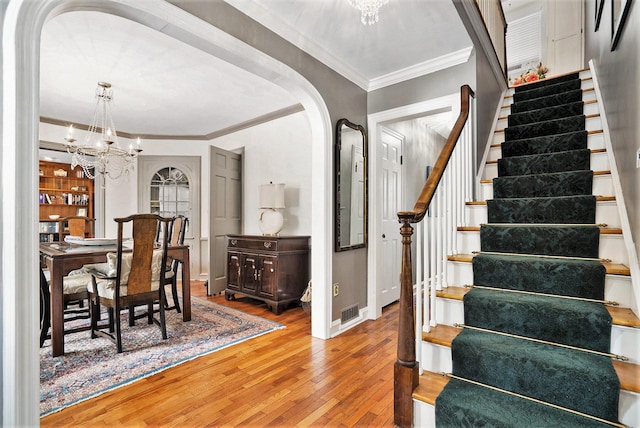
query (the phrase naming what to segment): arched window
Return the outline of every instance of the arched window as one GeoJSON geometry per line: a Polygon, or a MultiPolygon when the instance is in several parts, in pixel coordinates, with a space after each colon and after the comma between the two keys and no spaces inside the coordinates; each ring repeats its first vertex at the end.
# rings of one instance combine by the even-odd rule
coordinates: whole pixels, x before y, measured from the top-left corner
{"type": "Polygon", "coordinates": [[[190,190],[188,178],[181,170],[173,167],[167,167],[157,171],[152,178],[150,188],[150,212],[158,214],[165,217],[172,217],[178,215],[183,215],[189,217],[189,194],[190,190]]]}

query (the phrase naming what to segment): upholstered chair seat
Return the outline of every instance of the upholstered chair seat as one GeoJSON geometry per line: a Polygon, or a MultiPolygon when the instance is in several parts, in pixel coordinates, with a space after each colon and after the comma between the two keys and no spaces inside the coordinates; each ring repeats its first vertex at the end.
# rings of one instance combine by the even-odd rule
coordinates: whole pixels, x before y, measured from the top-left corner
{"type": "MultiPolygon", "coordinates": [[[[116,282],[115,278],[117,273],[117,253],[107,253],[107,263],[90,266],[103,273],[110,278],[106,279],[96,278],[96,285],[98,289],[98,294],[101,298],[114,299],[116,282]]],[[[132,253],[125,253],[122,257],[122,266],[120,278],[120,296],[127,296],[127,287],[133,255],[132,253]]],[[[152,258],[152,275],[151,290],[158,290],[160,283],[160,277],[162,262],[162,250],[154,250],[152,258]]],[[[91,279],[89,274],[87,287],[90,293],[95,293],[91,279]]]]}

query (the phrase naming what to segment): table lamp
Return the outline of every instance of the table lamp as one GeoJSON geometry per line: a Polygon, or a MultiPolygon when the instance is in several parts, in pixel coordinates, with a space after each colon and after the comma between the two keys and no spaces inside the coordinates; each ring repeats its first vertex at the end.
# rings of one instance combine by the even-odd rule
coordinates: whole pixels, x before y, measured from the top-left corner
{"type": "Polygon", "coordinates": [[[259,185],[259,208],[261,209],[259,217],[259,227],[264,236],[277,236],[282,228],[284,221],[282,213],[280,210],[285,208],[284,197],[284,191],[285,183],[274,184],[271,182],[268,184],[259,185]]]}

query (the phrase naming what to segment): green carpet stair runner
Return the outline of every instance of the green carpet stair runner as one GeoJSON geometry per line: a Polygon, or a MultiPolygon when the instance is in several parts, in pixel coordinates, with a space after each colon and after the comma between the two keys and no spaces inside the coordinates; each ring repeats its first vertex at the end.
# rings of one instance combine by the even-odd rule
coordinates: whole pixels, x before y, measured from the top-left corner
{"type": "Polygon", "coordinates": [[[504,157],[516,156],[520,153],[537,154],[567,151],[581,149],[587,149],[587,131],[577,131],[561,134],[515,140],[503,143],[501,149],[504,157]]]}
{"type": "Polygon", "coordinates": [[[603,304],[596,301],[604,298],[605,269],[599,259],[600,228],[594,224],[596,200],[592,193],[593,173],[590,169],[590,152],[587,148],[580,79],[575,74],[516,88],[498,166],[498,177],[494,179],[494,199],[487,201],[488,223],[480,228],[481,253],[473,258],[474,286],[464,297],[464,328],[452,342],[452,378],[435,401],[436,424],[440,427],[483,426],[508,427],[574,427],[607,426],[606,421],[617,423],[620,384],[609,355],[612,319],[603,304]]]}

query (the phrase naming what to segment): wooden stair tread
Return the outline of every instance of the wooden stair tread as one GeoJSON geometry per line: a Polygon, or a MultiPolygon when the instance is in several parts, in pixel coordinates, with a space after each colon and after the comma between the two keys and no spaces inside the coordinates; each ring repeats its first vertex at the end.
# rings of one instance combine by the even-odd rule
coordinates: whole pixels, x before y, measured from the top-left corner
{"type": "MultiPolygon", "coordinates": [[[[630,268],[623,264],[617,263],[608,263],[604,262],[606,263],[601,263],[605,266],[607,274],[621,275],[626,276],[630,276],[630,268]]],[[[473,254],[458,254],[454,255],[450,255],[446,258],[450,261],[457,262],[471,262],[474,256],[473,254]]]]}
{"type": "MultiPolygon", "coordinates": [[[[600,235],[622,235],[622,228],[610,228],[604,227],[600,229],[600,235]]],[[[480,226],[458,226],[456,231],[463,232],[480,232],[480,226]]],[[[541,223],[534,223],[537,225],[544,225],[541,223]]]]}
{"type": "Polygon", "coordinates": [[[633,312],[630,308],[619,307],[607,306],[608,311],[612,317],[614,324],[629,327],[636,328],[640,328],[640,320],[633,312]]]}
{"type": "Polygon", "coordinates": [[[437,397],[449,381],[449,378],[440,374],[428,371],[424,371],[422,375],[419,378],[419,384],[413,392],[413,398],[431,405],[435,405],[435,401],[437,397]]]}
{"type": "MultiPolygon", "coordinates": [[[[596,201],[599,202],[608,202],[615,201],[617,197],[613,196],[606,196],[596,195],[596,201]]],[[[483,206],[487,205],[487,201],[485,200],[483,201],[471,201],[465,202],[465,205],[470,206],[483,206]]]]}
{"type": "MultiPolygon", "coordinates": [[[[611,306],[605,306],[611,316],[613,324],[616,325],[636,328],[640,328],[640,318],[637,317],[630,308],[611,306]]],[[[436,292],[436,297],[462,301],[465,294],[471,290],[471,288],[456,286],[450,286],[436,292]]]]}
{"type": "MultiPolygon", "coordinates": [[[[640,365],[616,360],[612,360],[613,365],[620,381],[621,389],[636,393],[640,393],[640,365]]],[[[437,327],[431,327],[430,333],[423,333],[423,340],[427,342],[447,347],[451,347],[451,341],[463,330],[447,325],[439,324],[437,327]]]]}

